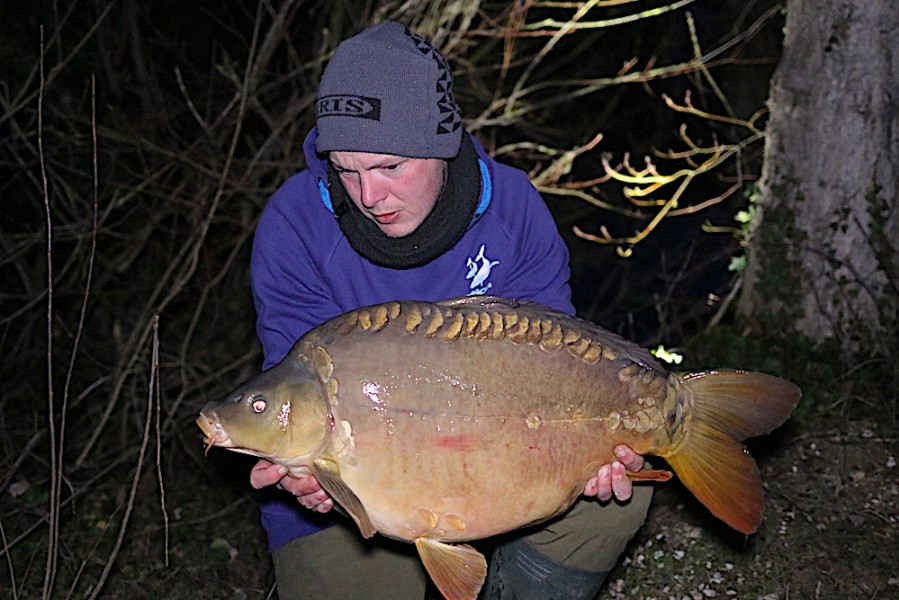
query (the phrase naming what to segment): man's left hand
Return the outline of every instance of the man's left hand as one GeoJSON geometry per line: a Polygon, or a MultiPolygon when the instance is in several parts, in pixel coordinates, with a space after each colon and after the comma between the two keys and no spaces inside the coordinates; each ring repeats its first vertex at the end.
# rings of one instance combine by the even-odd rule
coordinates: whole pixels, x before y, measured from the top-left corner
{"type": "Polygon", "coordinates": [[[601,466],[596,476],[589,480],[584,489],[584,495],[595,496],[604,503],[613,497],[624,502],[632,496],[632,485],[627,475],[627,471],[637,472],[643,468],[644,460],[642,455],[636,453],[628,446],[622,444],[615,447],[614,451],[618,460],[601,466]]]}

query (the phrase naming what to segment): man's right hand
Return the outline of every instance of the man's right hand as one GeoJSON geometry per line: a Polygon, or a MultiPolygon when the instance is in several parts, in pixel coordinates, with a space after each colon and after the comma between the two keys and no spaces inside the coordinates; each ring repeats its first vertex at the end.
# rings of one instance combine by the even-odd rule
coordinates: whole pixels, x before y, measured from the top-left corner
{"type": "Polygon", "coordinates": [[[295,477],[288,474],[288,468],[263,459],[257,462],[251,471],[250,482],[253,488],[259,489],[276,484],[282,489],[294,495],[302,506],[319,513],[325,513],[333,508],[334,502],[322,488],[314,476],[295,477]]]}

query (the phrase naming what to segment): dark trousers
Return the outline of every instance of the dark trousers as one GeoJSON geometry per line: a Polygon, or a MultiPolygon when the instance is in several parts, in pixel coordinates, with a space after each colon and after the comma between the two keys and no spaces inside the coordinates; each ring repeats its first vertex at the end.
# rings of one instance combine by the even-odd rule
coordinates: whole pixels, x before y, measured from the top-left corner
{"type": "MultiPolygon", "coordinates": [[[[428,578],[413,546],[378,536],[365,541],[351,522],[347,521],[312,535],[294,540],[275,552],[273,556],[280,600],[425,600],[428,578]]],[[[652,494],[651,486],[636,485],[632,500],[622,505],[613,501],[604,505],[592,499],[581,498],[568,512],[537,527],[524,530],[515,540],[524,542],[548,560],[546,564],[557,563],[561,568],[552,576],[565,577],[565,567],[578,572],[608,572],[614,567],[629,541],[645,521],[652,494]]]]}

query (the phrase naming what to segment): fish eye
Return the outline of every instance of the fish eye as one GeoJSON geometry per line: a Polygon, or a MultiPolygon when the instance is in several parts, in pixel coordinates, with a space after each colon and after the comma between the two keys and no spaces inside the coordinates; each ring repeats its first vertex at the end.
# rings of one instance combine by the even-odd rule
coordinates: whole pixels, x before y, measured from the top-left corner
{"type": "Polygon", "coordinates": [[[251,405],[254,412],[259,413],[265,411],[267,403],[264,399],[258,398],[253,401],[251,405]]]}

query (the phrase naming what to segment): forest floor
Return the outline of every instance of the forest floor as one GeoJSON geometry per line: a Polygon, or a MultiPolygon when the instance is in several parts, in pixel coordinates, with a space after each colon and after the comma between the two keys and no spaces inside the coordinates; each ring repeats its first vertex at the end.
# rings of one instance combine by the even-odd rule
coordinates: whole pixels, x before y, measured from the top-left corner
{"type": "MultiPolygon", "coordinates": [[[[789,423],[778,432],[751,445],[765,481],[766,517],[758,533],[748,539],[720,524],[675,481],[659,485],[647,522],[604,587],[599,600],[698,600],[709,598],[764,600],[817,599],[899,599],[899,451],[894,429],[873,421],[847,420],[830,426],[789,423]]],[[[123,500],[126,490],[101,489],[67,506],[62,524],[58,577],[52,598],[174,598],[252,600],[274,599],[273,574],[254,502],[244,482],[249,464],[241,455],[214,450],[204,459],[198,437],[185,433],[189,457],[176,467],[167,465],[164,511],[154,476],[145,476],[127,535],[117,553],[112,549],[123,500]],[[117,557],[105,583],[95,597],[95,584],[113,552],[117,557]]],[[[0,596],[22,599],[40,597],[45,546],[39,533],[17,545],[12,554],[12,569],[0,569],[0,589],[9,589],[9,572],[15,572],[16,593],[0,596]]],[[[5,512],[2,522],[9,540],[26,512],[5,512]]]]}
{"type": "Polygon", "coordinates": [[[704,598],[729,598],[758,600],[821,599],[899,599],[899,477],[897,440],[893,431],[882,431],[878,423],[845,421],[836,427],[817,428],[806,422],[801,428],[791,423],[773,439],[764,441],[767,449],[753,448],[765,483],[766,507],[765,520],[757,534],[748,539],[720,525],[679,485],[663,486],[656,493],[648,520],[599,598],[621,600],[700,600],[704,598]]]}

